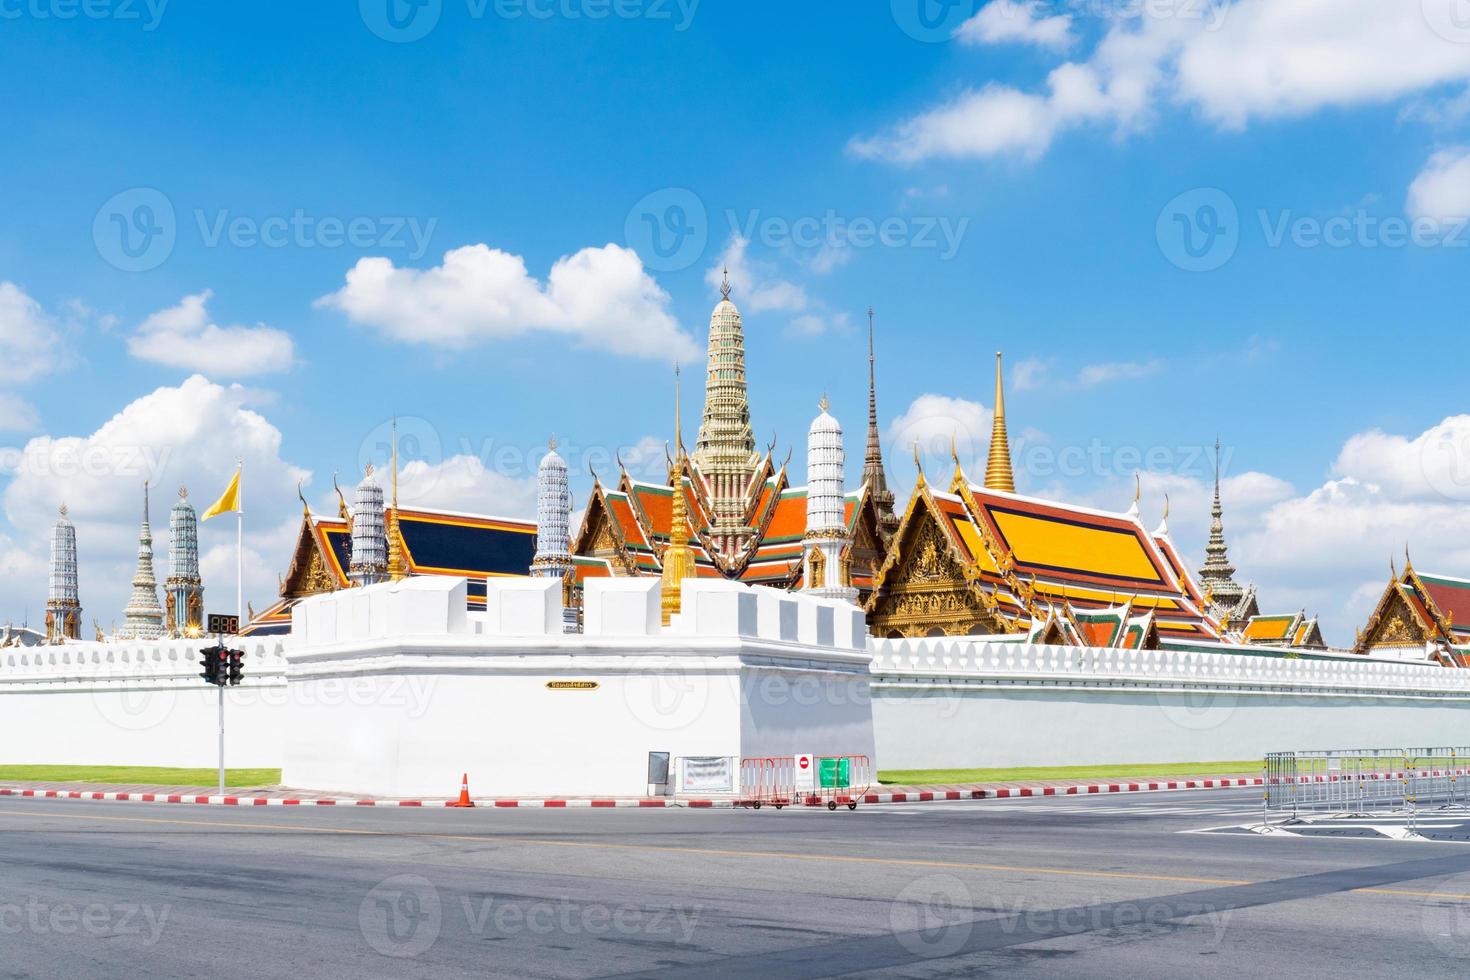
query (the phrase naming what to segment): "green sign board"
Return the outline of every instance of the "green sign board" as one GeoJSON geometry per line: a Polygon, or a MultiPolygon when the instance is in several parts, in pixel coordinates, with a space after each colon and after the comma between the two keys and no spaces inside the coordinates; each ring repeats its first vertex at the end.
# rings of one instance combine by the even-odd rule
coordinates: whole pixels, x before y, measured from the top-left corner
{"type": "Polygon", "coordinates": [[[821,788],[847,788],[850,784],[850,759],[845,758],[820,758],[819,763],[819,779],[821,788]]]}

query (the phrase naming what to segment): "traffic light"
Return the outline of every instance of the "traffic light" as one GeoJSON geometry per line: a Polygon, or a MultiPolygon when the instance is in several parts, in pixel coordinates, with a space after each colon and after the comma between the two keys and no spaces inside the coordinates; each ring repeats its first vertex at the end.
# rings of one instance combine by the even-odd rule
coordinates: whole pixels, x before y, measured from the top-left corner
{"type": "Polygon", "coordinates": [[[230,686],[238,686],[243,680],[244,673],[243,668],[243,662],[244,652],[236,649],[226,650],[228,661],[227,679],[230,686]]]}
{"type": "Polygon", "coordinates": [[[221,686],[221,678],[220,673],[222,662],[221,658],[225,649],[221,646],[201,648],[201,658],[200,662],[202,670],[199,676],[208,684],[216,686],[221,686]]]}

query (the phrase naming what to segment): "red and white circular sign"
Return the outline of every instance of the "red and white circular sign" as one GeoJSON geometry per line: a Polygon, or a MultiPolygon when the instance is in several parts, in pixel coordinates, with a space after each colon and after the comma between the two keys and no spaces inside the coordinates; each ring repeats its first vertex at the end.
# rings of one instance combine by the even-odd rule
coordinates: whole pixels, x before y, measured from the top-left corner
{"type": "Polygon", "coordinates": [[[810,757],[804,755],[798,757],[798,767],[804,770],[810,768],[810,757]]]}

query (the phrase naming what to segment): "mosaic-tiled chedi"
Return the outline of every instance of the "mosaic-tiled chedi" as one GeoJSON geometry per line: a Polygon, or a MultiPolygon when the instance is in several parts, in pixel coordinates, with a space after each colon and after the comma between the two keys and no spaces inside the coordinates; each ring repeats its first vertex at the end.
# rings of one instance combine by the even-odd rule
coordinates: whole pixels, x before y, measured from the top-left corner
{"type": "Polygon", "coordinates": [[[187,489],[180,488],[179,499],[170,510],[170,573],[165,585],[165,633],[172,637],[195,637],[200,635],[203,627],[203,587],[200,571],[198,537],[198,519],[193,506],[189,503],[187,489]]]}
{"type": "Polygon", "coordinates": [[[68,508],[63,503],[52,531],[50,575],[46,613],[46,640],[52,644],[80,639],[81,609],[79,594],[78,559],[75,527],[68,517],[68,508]]]}

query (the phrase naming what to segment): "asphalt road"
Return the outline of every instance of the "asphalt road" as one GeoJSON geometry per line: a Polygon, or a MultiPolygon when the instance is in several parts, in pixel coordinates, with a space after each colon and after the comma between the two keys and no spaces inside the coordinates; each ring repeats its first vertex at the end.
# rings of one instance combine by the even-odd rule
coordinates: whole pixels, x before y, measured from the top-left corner
{"type": "Polygon", "coordinates": [[[1209,791],[1074,799],[873,806],[856,811],[514,810],[241,809],[37,800],[0,800],[0,977],[778,977],[874,976],[1167,977],[1463,977],[1470,973],[1470,847],[1464,843],[1190,833],[1250,821],[1258,805],[1256,791],[1209,791]]]}

